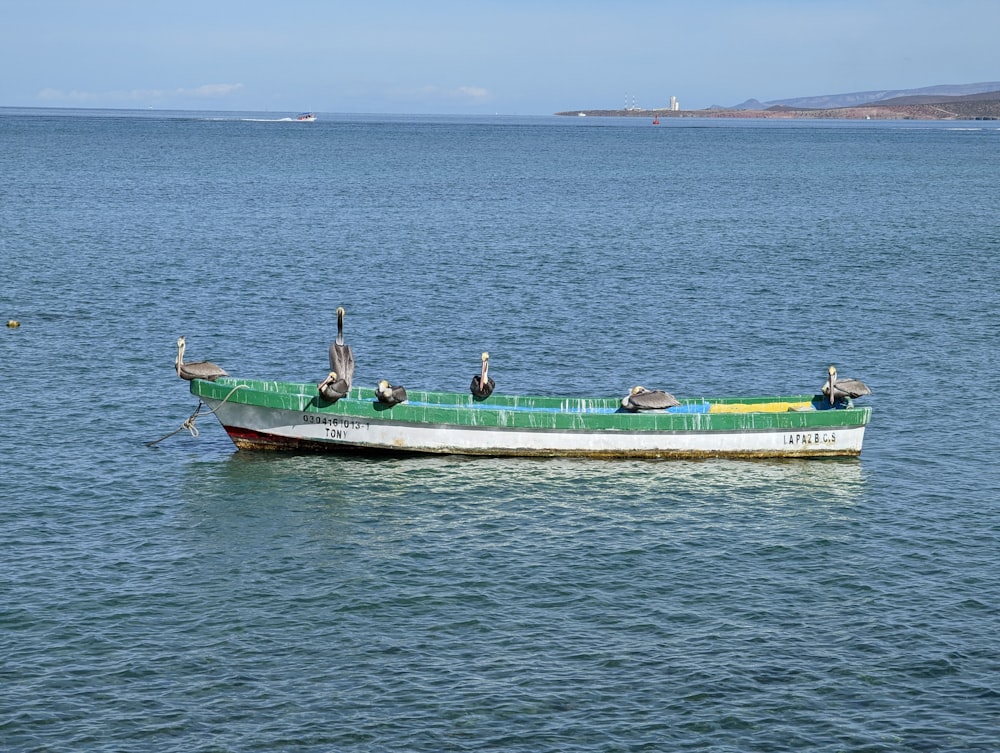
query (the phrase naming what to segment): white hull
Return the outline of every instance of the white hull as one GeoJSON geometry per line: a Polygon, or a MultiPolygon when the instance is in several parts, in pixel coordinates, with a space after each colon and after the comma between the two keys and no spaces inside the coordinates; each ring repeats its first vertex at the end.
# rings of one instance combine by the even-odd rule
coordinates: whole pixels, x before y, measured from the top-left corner
{"type": "Polygon", "coordinates": [[[532,429],[401,422],[389,418],[351,417],[240,404],[206,397],[206,401],[239,448],[303,449],[352,452],[406,452],[506,456],[657,457],[706,457],[729,456],[757,457],[832,456],[861,454],[865,425],[795,430],[766,428],[731,431],[709,430],[661,431],[532,429]]]}

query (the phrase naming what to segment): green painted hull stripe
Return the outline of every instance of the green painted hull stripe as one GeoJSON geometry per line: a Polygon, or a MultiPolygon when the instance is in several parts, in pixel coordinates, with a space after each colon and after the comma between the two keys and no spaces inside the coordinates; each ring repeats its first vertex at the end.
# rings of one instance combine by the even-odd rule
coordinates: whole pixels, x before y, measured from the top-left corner
{"type": "MultiPolygon", "coordinates": [[[[407,391],[410,401],[388,408],[376,402],[373,388],[354,387],[346,398],[330,405],[318,397],[315,384],[242,379],[223,377],[214,382],[195,380],[190,383],[191,392],[199,397],[262,408],[394,422],[398,424],[449,425],[488,428],[581,431],[682,432],[717,432],[826,429],[865,426],[870,421],[871,408],[866,406],[831,410],[792,410],[780,412],[694,413],[645,412],[641,413],[614,412],[620,405],[620,397],[583,398],[501,395],[495,394],[485,401],[476,403],[469,393],[407,391]]],[[[772,403],[810,403],[822,407],[822,400],[810,395],[702,398],[682,400],[682,404],[754,405],[772,403]]]]}

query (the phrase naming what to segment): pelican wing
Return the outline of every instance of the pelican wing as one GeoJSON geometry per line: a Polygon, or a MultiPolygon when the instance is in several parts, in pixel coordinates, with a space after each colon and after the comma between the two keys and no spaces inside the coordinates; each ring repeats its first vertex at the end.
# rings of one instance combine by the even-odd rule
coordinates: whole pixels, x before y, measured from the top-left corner
{"type": "Polygon", "coordinates": [[[872,394],[870,389],[865,383],[860,380],[849,378],[843,378],[837,380],[834,385],[834,390],[838,395],[842,393],[853,399],[872,394]]]}
{"type": "Polygon", "coordinates": [[[680,402],[671,394],[661,390],[649,390],[651,391],[640,392],[630,395],[627,402],[632,410],[659,410],[680,405],[680,402]]]}
{"type": "Polygon", "coordinates": [[[481,376],[477,375],[472,378],[470,386],[470,390],[475,399],[486,399],[493,393],[495,386],[495,382],[491,377],[487,377],[486,384],[481,384],[481,376]]]}
{"type": "Polygon", "coordinates": [[[354,357],[350,346],[345,344],[339,344],[335,342],[329,347],[329,356],[330,370],[336,372],[339,378],[346,382],[349,388],[352,382],[355,369],[354,357]]]}
{"type": "Polygon", "coordinates": [[[340,399],[347,396],[350,390],[350,384],[338,376],[336,379],[329,377],[316,386],[321,397],[330,402],[335,402],[340,399]]]}
{"type": "Polygon", "coordinates": [[[380,385],[376,392],[376,396],[379,402],[385,405],[392,406],[407,400],[407,394],[405,388],[400,385],[380,385]]]}
{"type": "Polygon", "coordinates": [[[204,361],[198,362],[180,363],[180,377],[187,380],[198,379],[213,381],[220,377],[229,375],[222,368],[211,362],[204,361]]]}
{"type": "MultiPolygon", "coordinates": [[[[872,394],[870,388],[860,379],[846,378],[839,378],[834,382],[833,389],[834,390],[833,399],[838,399],[844,397],[853,399],[872,394]]],[[[822,387],[822,393],[829,396],[830,390],[829,382],[825,382],[822,387]]]]}
{"type": "Polygon", "coordinates": [[[211,381],[223,376],[229,376],[227,372],[215,363],[206,361],[184,362],[184,356],[186,345],[186,338],[182,336],[177,339],[177,355],[175,361],[175,369],[180,378],[187,380],[201,379],[211,381]]]}

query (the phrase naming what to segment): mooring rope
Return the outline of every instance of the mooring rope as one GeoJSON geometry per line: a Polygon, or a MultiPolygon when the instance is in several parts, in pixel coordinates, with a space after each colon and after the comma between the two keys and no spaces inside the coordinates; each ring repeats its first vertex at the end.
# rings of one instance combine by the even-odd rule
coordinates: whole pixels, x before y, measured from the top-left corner
{"type": "Polygon", "coordinates": [[[195,425],[196,419],[202,415],[210,415],[215,413],[240,388],[248,388],[248,385],[238,384],[232,388],[228,394],[222,400],[216,408],[204,412],[200,409],[206,404],[201,400],[193,413],[183,422],[179,428],[155,440],[144,443],[147,447],[151,447],[180,432],[185,429],[189,431],[192,437],[199,437],[199,431],[195,425]]]}

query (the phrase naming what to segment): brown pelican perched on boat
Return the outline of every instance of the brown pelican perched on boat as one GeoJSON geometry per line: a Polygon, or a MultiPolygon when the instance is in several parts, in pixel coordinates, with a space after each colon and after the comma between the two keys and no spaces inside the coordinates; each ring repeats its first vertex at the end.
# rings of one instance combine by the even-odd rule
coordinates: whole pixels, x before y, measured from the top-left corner
{"type": "Polygon", "coordinates": [[[331,371],[325,379],[317,385],[317,389],[321,397],[328,402],[334,402],[346,396],[350,390],[350,385],[347,381],[340,377],[336,371],[331,371]]]}
{"type": "Polygon", "coordinates": [[[194,379],[201,379],[213,381],[219,377],[229,375],[222,368],[215,364],[207,361],[189,362],[185,363],[183,359],[186,346],[185,336],[180,336],[177,341],[178,352],[175,362],[175,366],[178,377],[190,381],[194,379]]]}
{"type": "Polygon", "coordinates": [[[378,402],[387,406],[392,406],[407,400],[407,394],[404,387],[391,385],[387,380],[381,380],[375,392],[378,402]]]}
{"type": "Polygon", "coordinates": [[[336,372],[341,380],[345,382],[349,391],[352,382],[355,368],[353,353],[350,346],[345,344],[343,334],[343,327],[345,311],[343,307],[338,307],[336,311],[337,317],[337,336],[335,342],[329,347],[329,361],[331,371],[336,372]]]}
{"type": "Polygon", "coordinates": [[[470,390],[474,398],[478,400],[486,400],[493,392],[495,387],[495,383],[493,379],[488,377],[489,359],[489,353],[484,351],[481,355],[481,373],[473,377],[470,386],[470,390]]]}
{"type": "Polygon", "coordinates": [[[870,388],[862,381],[851,378],[838,378],[837,371],[834,365],[830,365],[828,369],[828,378],[822,389],[822,393],[827,396],[831,405],[843,398],[852,399],[872,394],[870,388]]]}
{"type": "Polygon", "coordinates": [[[624,409],[632,412],[648,410],[662,410],[670,407],[679,406],[680,402],[671,394],[661,390],[650,390],[641,386],[635,386],[630,390],[629,394],[622,398],[621,404],[624,409]]]}

